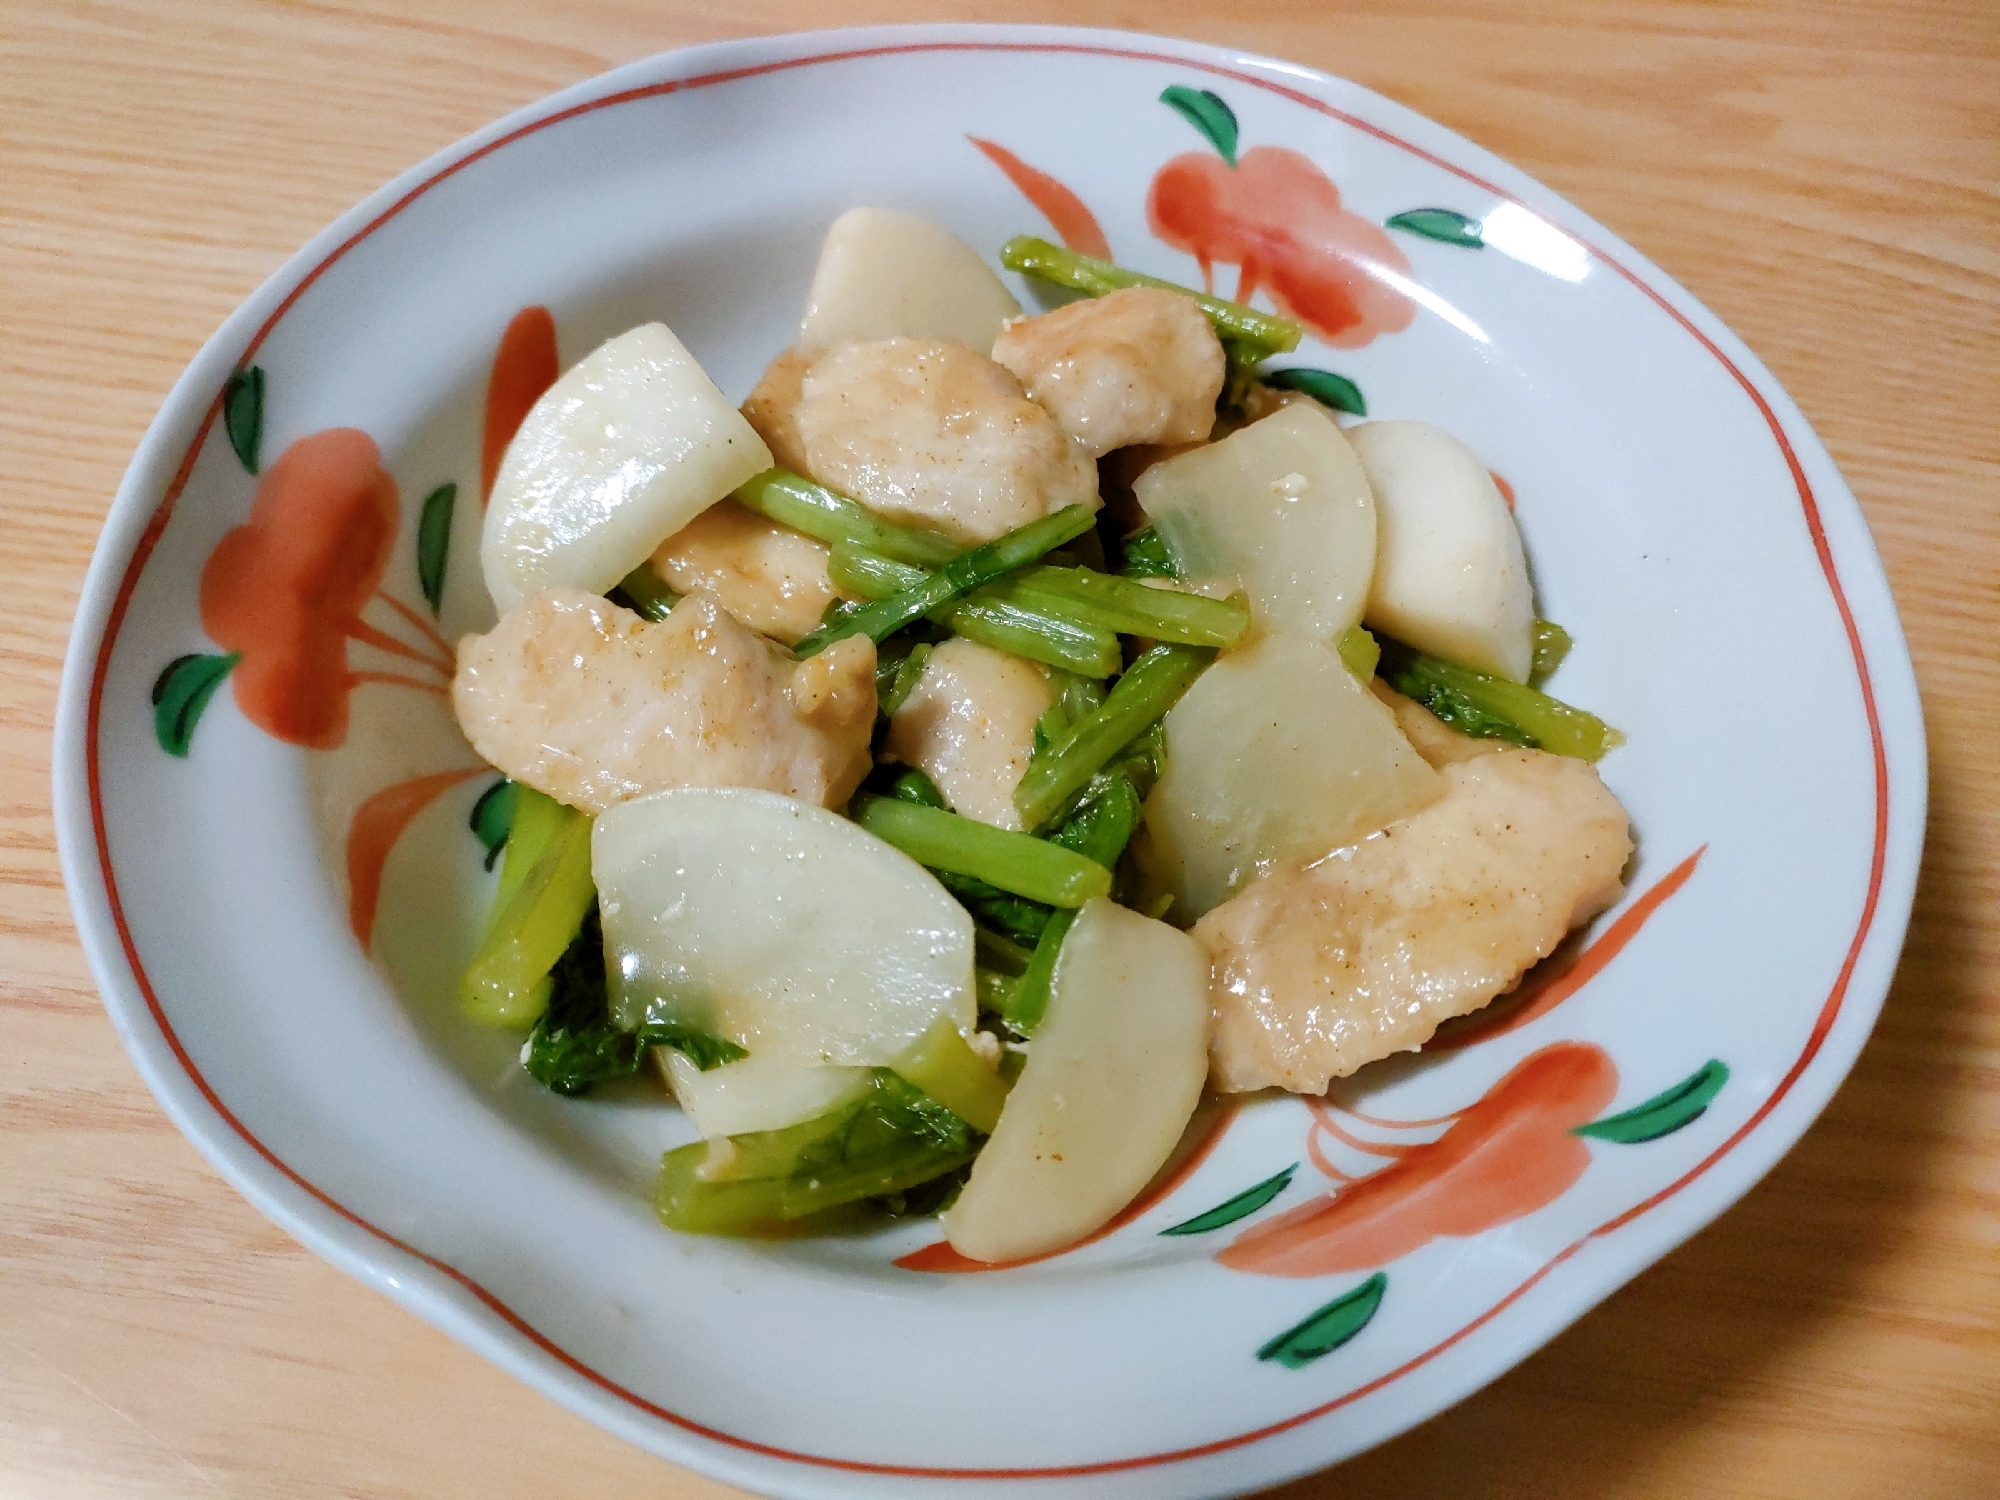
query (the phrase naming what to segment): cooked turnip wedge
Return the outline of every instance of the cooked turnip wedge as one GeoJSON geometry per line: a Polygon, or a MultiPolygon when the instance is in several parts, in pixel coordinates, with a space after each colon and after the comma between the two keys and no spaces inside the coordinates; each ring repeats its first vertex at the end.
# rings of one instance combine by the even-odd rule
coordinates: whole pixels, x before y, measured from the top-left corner
{"type": "Polygon", "coordinates": [[[843,342],[901,337],[947,339],[988,354],[1002,323],[1021,314],[1020,306],[977,252],[941,226],[916,215],[888,209],[863,207],[850,210],[833,222],[822,244],[800,330],[799,347],[822,350],[843,342]]]}
{"type": "Polygon", "coordinates": [[[865,1090],[871,1075],[866,1068],[798,1064],[765,1056],[749,1057],[704,1072],[678,1050],[657,1046],[649,1054],[665,1074],[681,1107],[705,1139],[783,1128],[841,1106],[865,1090]]]}
{"type": "Polygon", "coordinates": [[[1440,795],[1439,778],[1410,745],[1390,710],[1368,692],[1327,645],[1274,635],[1247,649],[1223,656],[1198,679],[1166,717],[1166,768],[1148,800],[1140,857],[1150,883],[1174,897],[1174,916],[1190,922],[1275,867],[1302,864],[1366,836],[1440,795]]]}
{"type": "Polygon", "coordinates": [[[1317,405],[1301,404],[1285,408],[1211,444],[1154,464],[1137,479],[1133,491],[1185,579],[1203,592],[1222,596],[1244,589],[1258,627],[1327,643],[1361,619],[1375,565],[1376,511],[1367,478],[1340,428],[1317,405]]]}
{"type": "Polygon", "coordinates": [[[916,862],[836,813],[772,793],[747,789],[682,788],[622,803],[597,818],[591,867],[599,890],[614,1019],[630,1029],[650,1020],[688,1025],[733,1040],[759,1059],[799,1064],[886,1065],[942,1015],[969,1031],[975,1021],[972,920],[964,909],[916,862]]]}
{"type": "Polygon", "coordinates": [[[1411,646],[1454,663],[1523,684],[1529,680],[1534,644],[1533,597],[1521,541],[1513,518],[1488,470],[1465,444],[1443,430],[1417,421],[1363,422],[1345,433],[1375,493],[1378,531],[1375,567],[1364,614],[1367,624],[1411,646]]]}
{"type": "Polygon", "coordinates": [[[487,587],[501,613],[542,588],[567,585],[602,594],[647,559],[659,544],[733,489],[773,465],[768,447],[664,324],[641,325],[601,345],[564,375],[534,404],[506,451],[486,512],[480,556],[487,587]]]}
{"type": "Polygon", "coordinates": [[[960,1254],[990,1263],[1018,1260],[1066,1247],[1102,1226],[1135,1197],[1168,1158],[1198,1103],[1207,1069],[1208,961],[1192,938],[1103,898],[1084,905],[1065,940],[1055,969],[1051,999],[1027,1060],[961,1195],[941,1219],[949,1241],[960,1254]]]}

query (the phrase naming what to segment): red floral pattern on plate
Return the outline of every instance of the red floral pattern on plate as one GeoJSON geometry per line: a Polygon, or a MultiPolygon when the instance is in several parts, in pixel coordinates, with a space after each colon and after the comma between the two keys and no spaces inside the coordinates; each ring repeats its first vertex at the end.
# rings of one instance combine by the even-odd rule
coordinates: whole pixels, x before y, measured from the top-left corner
{"type": "Polygon", "coordinates": [[[1215,1258],[1226,1267],[1270,1276],[1307,1277],[1367,1269],[1389,1263],[1442,1237],[1465,1237],[1498,1227],[1554,1202],[1581,1177],[1591,1161],[1588,1144],[1570,1132],[1592,1120],[1616,1096],[1619,1074],[1609,1055],[1593,1044],[1570,1041],[1547,1046],[1517,1064],[1477,1102],[1453,1116],[1446,1132],[1433,1142],[1407,1145],[1357,1139],[1340,1125],[1332,1106],[1309,1100],[1316,1118],[1309,1147],[1318,1166],[1343,1184],[1332,1193],[1249,1229],[1215,1258]],[[1368,1153],[1395,1158],[1392,1165],[1356,1181],[1327,1161],[1316,1139],[1321,1131],[1368,1153]]]}
{"type": "Polygon", "coordinates": [[[1308,158],[1290,148],[1261,146],[1245,151],[1233,166],[1218,155],[1191,151],[1171,159],[1155,175],[1146,201],[1149,226],[1162,241],[1197,258],[1207,283],[1217,262],[1240,267],[1234,299],[1246,303],[1261,287],[1279,311],[1299,321],[1336,348],[1353,349],[1410,326],[1415,305],[1403,289],[1411,283],[1411,265],[1381,227],[1343,207],[1338,187],[1308,158]]]}
{"type": "Polygon", "coordinates": [[[292,444],[259,480],[249,519],[223,536],[204,566],[200,589],[200,614],[205,632],[226,650],[241,654],[231,681],[237,704],[246,717],[272,736],[304,748],[331,749],[344,742],[348,720],[348,693],[361,681],[385,680],[442,692],[437,684],[386,673],[354,672],[347,663],[347,641],[360,640],[450,674],[449,666],[363,622],[362,610],[377,594],[396,539],[400,509],[398,492],[373,440],[355,428],[335,428],[312,434],[292,444]]]}

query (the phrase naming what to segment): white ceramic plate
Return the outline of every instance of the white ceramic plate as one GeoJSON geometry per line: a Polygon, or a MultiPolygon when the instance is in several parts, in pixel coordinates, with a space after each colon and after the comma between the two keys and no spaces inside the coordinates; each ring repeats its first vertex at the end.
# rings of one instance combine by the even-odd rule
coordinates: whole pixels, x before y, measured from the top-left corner
{"type": "MultiPolygon", "coordinates": [[[[1891,978],[1918,868],[1926,776],[1918,698],[1891,601],[1858,507],[1798,410],[1736,337],[1634,251],[1533,181],[1449,132],[1360,88],[1290,65],[1144,36],[1022,28],[931,27],[770,38],[700,47],[632,65],[503,120],[391,184],[319,236],[232,316],[179,381],[125,476],[84,591],[61,700],[55,773],[65,872],[109,1011],[163,1107],[244,1194],[309,1246],[571,1407],[657,1453],[775,1494],[1214,1494],[1260,1487],[1380,1442],[1488,1382],[1729,1205],[1801,1135],[1856,1057],[1891,978]],[[1553,688],[1623,727],[1631,742],[1602,763],[1641,840],[1626,902],[1594,927],[1584,959],[1506,1027],[1489,1017],[1450,1050],[1368,1070],[1316,1113],[1291,1098],[1245,1106],[1151,1205],[1108,1237],[1046,1262],[980,1275],[934,1271],[934,1227],[778,1245],[674,1237],[652,1219],[645,1187],[680,1119],[643,1094],[573,1104],[543,1093],[511,1064],[512,1043],[459,1021],[447,995],[487,898],[470,808],[485,785],[439,694],[446,640],[491,618],[475,565],[483,410],[501,333],[522,308],[547,307],[564,362],[641,319],[667,320],[734,395],[789,341],[820,234],[839,210],[865,202],[924,212],[985,248],[1021,231],[1104,239],[1129,265],[1234,291],[1239,262],[1320,330],[1297,359],[1353,380],[1372,415],[1427,418],[1466,438],[1514,491],[1544,610],[1579,641],[1553,688]],[[423,555],[445,567],[436,621],[419,567],[425,499],[452,482],[458,501],[423,555]],[[239,458],[258,396],[231,371],[260,369],[262,491],[239,458]],[[1259,1226],[1316,1199],[1325,1211],[1287,1239],[1259,1226]],[[388,477],[332,490],[301,474],[366,476],[372,439],[388,477]],[[1371,1184],[1330,1201],[1338,1172],[1371,1184]]],[[[533,313],[517,324],[503,387],[549,359],[533,313]]]]}

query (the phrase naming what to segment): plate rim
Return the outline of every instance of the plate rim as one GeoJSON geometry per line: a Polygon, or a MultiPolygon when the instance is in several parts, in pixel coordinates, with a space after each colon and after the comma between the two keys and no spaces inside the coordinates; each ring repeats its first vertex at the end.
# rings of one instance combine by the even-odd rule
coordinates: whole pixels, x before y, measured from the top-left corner
{"type": "Polygon", "coordinates": [[[1120,30],[998,23],[922,23],[768,34],[670,49],[604,72],[513,111],[414,165],[340,215],[261,283],[202,345],[151,421],[111,503],[79,600],[61,676],[52,762],[56,839],[78,933],[114,1027],[148,1087],[177,1127],[250,1203],[312,1251],[579,1414],[660,1455],[741,1484],[762,1485],[781,1474],[790,1493],[853,1494],[836,1476],[989,1482],[1103,1477],[1253,1448],[1376,1392],[1492,1322],[1595,1240],[1630,1224],[1698,1179],[1707,1178],[1716,1206],[1651,1237],[1606,1272],[1570,1279],[1571,1295],[1434,1400],[1416,1401],[1357,1448],[1284,1459],[1242,1482],[1247,1489],[1276,1482],[1390,1439],[1496,1379],[1742,1198],[1808,1130],[1852,1068],[1888,995],[1914,899],[1927,799],[1927,745],[1908,646],[1864,512],[1803,413],[1742,340],[1670,276],[1553,190],[1449,128],[1356,83],[1301,65],[1208,43],[1120,30]],[[573,117],[634,100],[796,68],[923,51],[1026,52],[1168,62],[1271,92],[1378,138],[1563,228],[1706,347],[1759,410],[1787,463],[1854,659],[1873,747],[1875,823],[1868,894],[1838,977],[1798,1058],[1750,1119],[1676,1181],[1573,1242],[1464,1328],[1387,1375],[1298,1414],[1241,1435],[1171,1452],[1043,1468],[958,1469],[859,1461],[792,1451],[685,1419],[592,1370],[463,1273],[368,1222],[296,1173],[236,1118],[197,1069],[167,1020],[121,912],[96,777],[102,691],[127,603],[221,411],[221,387],[322,272],[430,188],[513,141],[573,117]],[[1825,522],[1830,514],[1859,530],[1838,561],[1825,522]],[[1870,594],[1866,645],[1849,592],[1870,594]],[[1398,131],[1440,138],[1458,159],[1444,157],[1398,131]],[[1869,954],[1884,967],[1857,987],[1853,979],[1869,954]],[[1321,96],[1340,94],[1367,108],[1367,119],[1321,96]],[[1805,473],[1808,459],[1834,479],[1816,486],[1805,473]],[[1892,778],[1884,722],[1899,740],[1892,778]],[[1834,1048],[1833,1026],[1843,1015],[1854,1019],[1834,1048]]]}

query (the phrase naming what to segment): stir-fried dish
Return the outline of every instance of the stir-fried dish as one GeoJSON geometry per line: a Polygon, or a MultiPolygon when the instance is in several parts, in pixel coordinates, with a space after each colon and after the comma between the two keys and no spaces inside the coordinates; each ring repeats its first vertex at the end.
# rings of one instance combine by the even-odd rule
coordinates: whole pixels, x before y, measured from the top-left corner
{"type": "Polygon", "coordinates": [[[858,208],[831,227],[799,331],[739,410],[663,324],[636,327],[584,357],[535,404],[505,453],[485,521],[481,562],[500,620],[462,645],[452,699],[467,739],[504,775],[511,822],[488,930],[461,990],[473,1018],[523,1033],[526,1071],[569,1096],[640,1073],[669,1090],[702,1139],[664,1156],[656,1205],[667,1226],[696,1233],[797,1234],[934,1211],[961,1255],[1000,1263],[1060,1249],[1106,1225],[1167,1162],[1206,1090],[1315,1092],[1506,994],[1571,931],[1617,900],[1631,845],[1626,814],[1592,768],[1617,734],[1537,688],[1569,642],[1537,614],[1514,516],[1484,464],[1448,432],[1415,420],[1337,423],[1327,407],[1261,377],[1300,337],[1289,322],[1026,238],[1002,247],[1002,265],[1082,296],[1030,316],[974,250],[920,217],[858,208]]]}

